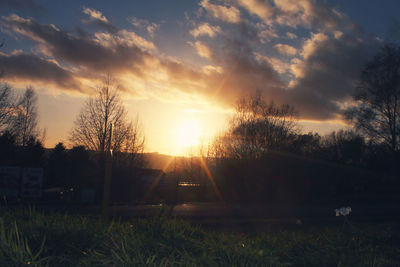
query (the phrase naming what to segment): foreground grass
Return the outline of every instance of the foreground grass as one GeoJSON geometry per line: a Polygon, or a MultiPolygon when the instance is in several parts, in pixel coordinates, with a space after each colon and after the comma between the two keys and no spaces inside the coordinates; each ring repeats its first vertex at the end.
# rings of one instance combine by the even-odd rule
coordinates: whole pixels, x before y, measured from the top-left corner
{"type": "Polygon", "coordinates": [[[193,226],[186,222],[167,219],[163,217],[148,219],[105,223],[98,219],[85,216],[62,214],[53,214],[47,215],[30,208],[21,208],[15,209],[0,208],[0,266],[205,266],[400,266],[400,233],[394,223],[380,223],[345,226],[320,227],[265,233],[251,234],[217,233],[193,226]]]}

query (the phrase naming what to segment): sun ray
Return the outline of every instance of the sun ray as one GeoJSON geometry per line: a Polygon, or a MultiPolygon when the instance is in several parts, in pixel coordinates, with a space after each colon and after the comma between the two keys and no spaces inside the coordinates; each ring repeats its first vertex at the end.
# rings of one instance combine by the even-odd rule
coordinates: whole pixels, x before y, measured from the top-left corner
{"type": "Polygon", "coordinates": [[[204,162],[204,157],[200,157],[200,163],[202,167],[205,172],[207,177],[210,181],[212,184],[214,190],[220,200],[224,203],[224,199],[223,199],[222,195],[219,190],[211,173],[205,161],[204,162]]]}
{"type": "MultiPolygon", "coordinates": [[[[142,201],[147,199],[154,189],[158,184],[161,178],[162,178],[162,174],[160,174],[160,175],[156,177],[149,188],[147,190],[143,197],[142,201]]],[[[164,173],[167,172],[169,167],[174,159],[174,157],[170,157],[164,166],[163,166],[162,170],[164,173]]]]}

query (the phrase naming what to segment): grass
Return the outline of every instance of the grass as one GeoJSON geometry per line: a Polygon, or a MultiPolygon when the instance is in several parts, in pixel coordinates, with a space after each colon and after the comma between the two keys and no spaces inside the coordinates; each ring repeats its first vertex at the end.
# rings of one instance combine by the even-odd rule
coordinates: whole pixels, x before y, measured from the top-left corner
{"type": "Polygon", "coordinates": [[[183,221],[175,220],[160,216],[155,218],[105,222],[95,217],[56,213],[44,214],[31,208],[5,208],[0,208],[0,266],[400,266],[400,232],[395,223],[370,223],[343,225],[339,217],[337,226],[321,226],[309,227],[265,233],[242,234],[210,231],[183,221]]]}

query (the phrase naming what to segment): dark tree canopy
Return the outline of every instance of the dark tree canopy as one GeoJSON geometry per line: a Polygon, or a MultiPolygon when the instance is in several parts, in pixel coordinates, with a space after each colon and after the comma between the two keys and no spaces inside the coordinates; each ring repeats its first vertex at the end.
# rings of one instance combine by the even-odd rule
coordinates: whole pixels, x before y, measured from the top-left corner
{"type": "Polygon", "coordinates": [[[259,92],[249,97],[242,98],[238,103],[236,108],[236,112],[230,123],[230,128],[226,134],[218,138],[215,143],[215,150],[223,156],[241,159],[256,159],[261,157],[270,150],[281,150],[287,148],[297,130],[297,112],[292,106],[285,104],[279,106],[272,101],[268,103],[265,101],[259,92]]]}
{"type": "Polygon", "coordinates": [[[358,130],[359,130],[372,142],[386,144],[389,149],[394,152],[399,150],[400,122],[400,47],[396,45],[384,45],[377,55],[367,64],[361,75],[359,85],[354,96],[356,105],[346,112],[347,119],[353,122],[358,130]]]}

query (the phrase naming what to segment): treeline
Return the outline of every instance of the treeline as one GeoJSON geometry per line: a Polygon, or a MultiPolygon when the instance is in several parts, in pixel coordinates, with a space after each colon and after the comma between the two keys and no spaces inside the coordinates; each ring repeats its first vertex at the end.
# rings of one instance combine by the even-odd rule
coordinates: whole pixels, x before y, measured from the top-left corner
{"type": "Polygon", "coordinates": [[[235,115],[231,120],[228,131],[219,136],[205,149],[203,155],[209,158],[222,158],[243,161],[261,160],[271,153],[284,153],[301,157],[328,161],[355,167],[365,168],[387,174],[399,175],[398,163],[399,159],[398,150],[394,150],[384,142],[377,142],[376,138],[371,138],[365,135],[357,128],[334,131],[325,135],[310,132],[306,134],[302,133],[298,123],[297,112],[293,107],[286,105],[277,105],[273,102],[267,102],[259,92],[251,96],[243,98],[238,102],[235,115]]]}
{"type": "Polygon", "coordinates": [[[58,188],[61,192],[65,190],[79,194],[80,189],[90,188],[96,190],[96,201],[100,200],[102,194],[106,151],[112,151],[113,155],[112,160],[113,171],[112,194],[118,198],[119,192],[130,190],[127,194],[132,194],[140,188],[135,182],[135,176],[144,165],[142,154],[144,146],[144,140],[138,119],[133,122],[127,121],[127,113],[121,101],[118,89],[108,76],[103,85],[97,89],[97,95],[87,99],[76,121],[69,138],[69,142],[72,148],[68,149],[61,142],[51,149],[43,148],[43,142],[46,134],[38,128],[37,101],[37,95],[32,87],[28,87],[22,95],[18,96],[11,86],[4,83],[0,85],[0,166],[11,166],[36,167],[44,169],[43,188],[58,188]],[[128,185],[127,180],[133,181],[128,185]]]}
{"type": "Polygon", "coordinates": [[[231,120],[229,129],[223,134],[217,138],[209,149],[212,156],[218,158],[245,159],[260,159],[267,153],[274,151],[293,153],[297,155],[327,160],[357,166],[372,168],[382,171],[394,171],[397,176],[396,165],[399,161],[400,143],[400,46],[385,44],[377,55],[365,66],[352,99],[348,108],[343,111],[342,117],[349,125],[348,130],[342,130],[322,136],[316,133],[302,134],[298,124],[298,113],[294,107],[286,104],[278,105],[272,101],[268,102],[263,97],[259,91],[252,96],[244,97],[237,102],[235,114],[231,120]]]}
{"type": "MultiPolygon", "coordinates": [[[[22,146],[17,143],[15,137],[7,132],[0,135],[0,166],[17,166],[39,168],[44,168],[43,189],[55,189],[50,201],[66,199],[71,202],[79,202],[81,197],[81,192],[88,189],[94,191],[94,199],[89,201],[100,202],[103,188],[104,171],[104,155],[98,152],[88,150],[83,146],[77,146],[67,149],[63,143],[58,143],[53,149],[45,149],[40,141],[31,137],[25,146],[22,146]],[[63,191],[64,197],[59,195],[63,191]]],[[[139,164],[130,165],[128,160],[132,155],[122,153],[113,158],[112,165],[113,172],[111,188],[112,198],[113,201],[139,201],[143,196],[141,189],[142,186],[137,177],[143,170],[139,164]]],[[[135,155],[135,159],[141,157],[141,155],[135,155]]]]}
{"type": "Polygon", "coordinates": [[[362,73],[350,107],[343,112],[343,117],[352,128],[348,130],[342,130],[322,136],[316,133],[301,134],[298,124],[298,113],[294,107],[286,104],[278,105],[271,101],[267,102],[259,92],[238,101],[235,114],[231,120],[229,129],[217,138],[205,151],[210,165],[214,171],[214,178],[218,187],[226,199],[233,201],[279,202],[304,203],[317,203],[356,198],[360,201],[400,201],[397,196],[400,182],[400,47],[395,45],[385,45],[379,52],[366,66],[362,73]],[[359,196],[369,196],[364,199],[359,196]]]}

